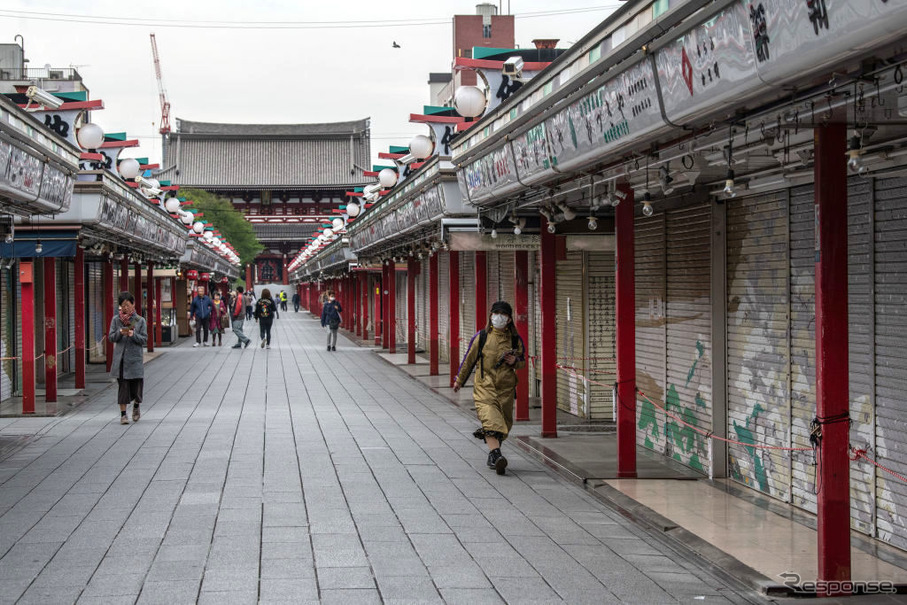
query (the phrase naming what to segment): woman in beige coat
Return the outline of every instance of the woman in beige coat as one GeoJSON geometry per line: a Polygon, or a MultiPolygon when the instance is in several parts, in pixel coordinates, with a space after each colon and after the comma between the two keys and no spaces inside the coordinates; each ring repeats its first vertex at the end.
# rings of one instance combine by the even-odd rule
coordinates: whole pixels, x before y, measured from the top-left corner
{"type": "Polygon", "coordinates": [[[482,427],[473,434],[484,440],[490,449],[487,464],[502,476],[505,472],[507,461],[499,448],[508,435],[513,423],[513,408],[517,380],[516,371],[525,366],[525,346],[513,323],[511,306],[507,302],[499,301],[492,304],[488,326],[473,336],[454,383],[453,388],[456,393],[464,385],[472,371],[477,366],[473,392],[476,410],[482,427]]]}

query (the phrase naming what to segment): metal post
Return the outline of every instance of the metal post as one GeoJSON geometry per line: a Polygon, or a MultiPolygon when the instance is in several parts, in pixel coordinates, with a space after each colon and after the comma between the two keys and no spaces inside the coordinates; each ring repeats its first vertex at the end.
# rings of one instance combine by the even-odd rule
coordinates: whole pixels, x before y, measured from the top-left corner
{"type": "Polygon", "coordinates": [[[484,329],[488,322],[487,301],[487,256],[485,251],[475,251],[475,311],[476,315],[475,324],[476,331],[484,329]]]}
{"type": "Polygon", "coordinates": [[[396,353],[396,309],[395,305],[396,289],[396,274],[395,261],[392,259],[388,261],[388,281],[386,289],[388,293],[387,297],[388,337],[388,351],[391,355],[396,353]]]}
{"type": "Polygon", "coordinates": [[[555,236],[547,231],[548,221],[542,217],[540,240],[540,285],[541,345],[541,375],[542,389],[541,394],[542,416],[541,437],[557,437],[557,389],[556,344],[556,249],[555,236]]]}
{"type": "Polygon", "coordinates": [[[22,365],[23,371],[22,392],[23,396],[22,409],[22,414],[35,414],[35,408],[35,344],[34,287],[34,263],[30,260],[19,262],[19,276],[21,295],[22,345],[22,365]]]}
{"type": "Polygon", "coordinates": [[[56,317],[56,258],[46,257],[43,259],[44,299],[44,359],[45,381],[45,402],[57,402],[57,340],[56,317]]]}
{"type": "Polygon", "coordinates": [[[75,389],[86,389],[86,350],[85,305],[85,277],[84,252],[82,248],[77,245],[74,263],[74,321],[75,337],[74,341],[75,351],[75,389]]]}
{"type": "Polygon", "coordinates": [[[415,293],[416,277],[418,264],[414,256],[409,256],[407,262],[407,350],[407,364],[415,364],[416,350],[416,298],[415,293]]]}
{"type": "Polygon", "coordinates": [[[155,314],[156,301],[154,297],[154,263],[149,261],[147,264],[147,311],[146,325],[148,330],[148,337],[146,343],[146,348],[149,353],[154,351],[156,329],[155,314]]]}
{"type": "Polygon", "coordinates": [[[429,341],[430,375],[434,376],[439,375],[439,288],[438,263],[438,253],[432,253],[429,260],[429,341]]]}
{"type": "MultiPolygon", "coordinates": [[[[519,334],[524,337],[528,334],[528,251],[515,251],[514,256],[514,323],[519,334]]],[[[526,421],[530,420],[528,403],[529,387],[529,372],[530,364],[527,363],[523,369],[517,371],[518,382],[516,392],[515,421],[526,421]]],[[[528,361],[528,349],[525,354],[528,361]]]]}
{"type": "Polygon", "coordinates": [[[108,256],[103,268],[103,308],[104,320],[103,329],[105,348],[106,372],[111,371],[114,343],[107,337],[109,328],[114,316],[115,295],[114,292],[114,267],[112,259],[108,256]]]}
{"type": "MultiPolygon", "coordinates": [[[[815,223],[816,227],[815,274],[816,392],[817,417],[821,425],[821,440],[817,452],[817,484],[821,486],[817,497],[818,531],[818,579],[822,581],[849,581],[851,576],[849,452],[848,302],[847,179],[842,160],[846,151],[846,124],[836,123],[816,127],[814,131],[815,165],[815,223]]],[[[825,592],[818,596],[836,596],[844,592],[825,592]]]]}
{"type": "Polygon", "coordinates": [[[450,313],[449,326],[450,353],[449,357],[450,373],[450,385],[452,386],[457,375],[460,361],[460,298],[459,275],[459,253],[451,250],[448,254],[449,262],[449,305],[450,313]]]}
{"type": "Polygon", "coordinates": [[[617,395],[615,402],[617,407],[618,477],[636,477],[636,378],[635,355],[635,295],[634,216],[635,205],[634,190],[626,184],[621,184],[620,189],[626,196],[615,211],[616,251],[616,320],[616,349],[617,395]]]}

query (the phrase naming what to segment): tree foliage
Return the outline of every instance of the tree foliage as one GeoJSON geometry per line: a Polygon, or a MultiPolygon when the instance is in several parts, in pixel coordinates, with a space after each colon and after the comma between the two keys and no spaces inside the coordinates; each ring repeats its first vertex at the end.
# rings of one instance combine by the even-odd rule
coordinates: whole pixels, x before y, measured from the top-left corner
{"type": "Polygon", "coordinates": [[[214,226],[233,247],[239,257],[242,264],[250,263],[264,248],[255,235],[252,225],[246,220],[241,212],[237,211],[227,199],[218,197],[214,194],[199,189],[186,189],[179,192],[194,204],[190,207],[193,211],[203,213],[201,219],[214,226]]]}

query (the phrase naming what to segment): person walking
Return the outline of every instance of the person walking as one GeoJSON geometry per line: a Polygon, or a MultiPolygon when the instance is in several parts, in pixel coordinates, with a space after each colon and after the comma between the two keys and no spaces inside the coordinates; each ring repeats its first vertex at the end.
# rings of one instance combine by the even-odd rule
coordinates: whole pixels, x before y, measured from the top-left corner
{"type": "Polygon", "coordinates": [[[197,296],[193,299],[189,309],[190,319],[195,321],[195,328],[196,342],[192,347],[208,346],[209,324],[211,315],[214,309],[213,301],[206,295],[204,286],[198,286],[197,291],[197,296]],[[203,333],[204,339],[201,338],[203,333]]]}
{"type": "Polygon", "coordinates": [[[254,290],[248,289],[243,295],[246,316],[245,317],[246,320],[253,320],[253,315],[254,307],[256,300],[254,290]]]}
{"type": "Polygon", "coordinates": [[[280,295],[280,303],[281,309],[282,311],[286,311],[288,310],[287,303],[288,300],[287,295],[285,291],[281,291],[279,297],[280,295]]]}
{"type": "Polygon", "coordinates": [[[341,316],[342,308],[339,301],[335,301],[334,292],[330,289],[327,293],[327,300],[324,304],[321,316],[321,325],[328,328],[327,347],[327,351],[336,351],[336,346],[338,331],[342,319],[341,316]]]}
{"type": "Polygon", "coordinates": [[[118,402],[120,410],[120,424],[130,424],[125,411],[130,402],[133,406],[131,419],[136,423],[141,417],[140,408],[143,395],[143,358],[144,348],[147,342],[147,328],[145,319],[135,313],[135,297],[129,292],[123,291],[118,296],[119,311],[112,319],[107,337],[114,345],[111,373],[118,381],[118,402]]]}
{"type": "Polygon", "coordinates": [[[300,296],[298,292],[294,292],[293,296],[292,297],[292,302],[294,306],[294,312],[298,312],[300,307],[300,303],[301,301],[300,296]]]}
{"type": "Polygon", "coordinates": [[[487,465],[503,476],[508,463],[500,449],[513,424],[513,410],[517,378],[516,371],[525,366],[525,346],[512,321],[512,308],[506,301],[497,301],[492,306],[488,324],[485,328],[474,335],[463,359],[453,386],[454,392],[458,392],[467,381],[474,368],[478,365],[473,391],[476,411],[482,426],[472,434],[486,443],[489,450],[487,465]]]}
{"type": "Polygon", "coordinates": [[[210,316],[209,323],[209,327],[212,337],[212,346],[222,346],[223,334],[226,328],[229,324],[229,314],[228,309],[221,296],[220,290],[215,290],[213,304],[213,310],[210,316]]]}
{"type": "Polygon", "coordinates": [[[270,349],[271,335],[271,330],[274,319],[277,313],[277,306],[271,296],[269,289],[266,288],[262,290],[261,297],[257,302],[254,312],[255,317],[260,329],[261,347],[270,349]]]}
{"type": "Polygon", "coordinates": [[[232,322],[232,330],[237,339],[237,343],[231,347],[237,349],[245,346],[247,348],[251,341],[244,333],[243,328],[246,315],[245,304],[245,298],[242,286],[237,286],[236,291],[231,294],[230,315],[232,322]]]}

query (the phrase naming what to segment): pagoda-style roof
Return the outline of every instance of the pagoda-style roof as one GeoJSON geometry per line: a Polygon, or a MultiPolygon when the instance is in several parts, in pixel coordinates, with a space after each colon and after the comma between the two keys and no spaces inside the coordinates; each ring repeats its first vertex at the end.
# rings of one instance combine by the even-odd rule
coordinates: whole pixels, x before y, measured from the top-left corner
{"type": "Polygon", "coordinates": [[[236,189],[274,189],[328,187],[342,188],[362,185],[371,181],[363,175],[364,167],[370,166],[370,141],[369,122],[368,118],[346,122],[307,124],[234,124],[199,122],[177,119],[178,129],[171,133],[164,150],[163,170],[156,178],[170,180],[176,185],[211,190],[236,189]]]}

